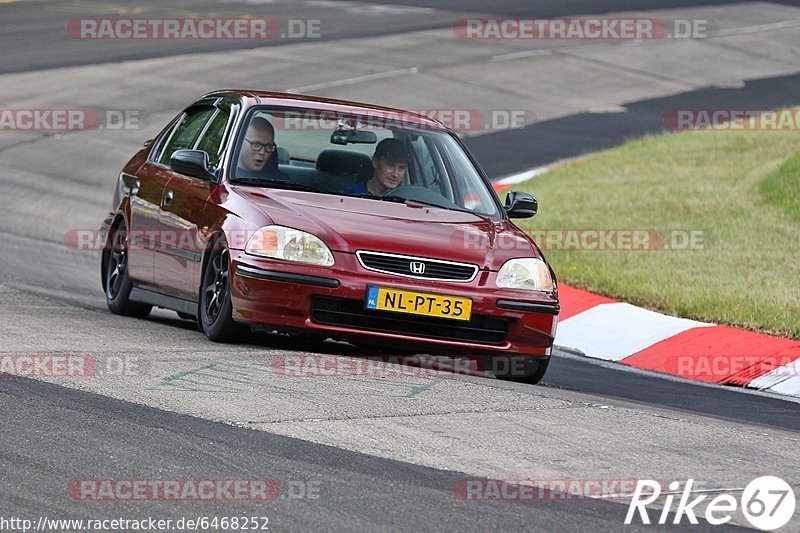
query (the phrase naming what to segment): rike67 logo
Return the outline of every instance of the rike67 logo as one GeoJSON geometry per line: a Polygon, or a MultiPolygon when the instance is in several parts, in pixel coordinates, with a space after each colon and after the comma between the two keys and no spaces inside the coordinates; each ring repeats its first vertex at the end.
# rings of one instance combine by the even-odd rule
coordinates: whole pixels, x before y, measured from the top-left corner
{"type": "Polygon", "coordinates": [[[710,525],[720,525],[729,523],[739,508],[746,519],[754,528],[766,531],[772,531],[782,527],[790,521],[794,513],[796,503],[794,491],[790,485],[780,478],[773,476],[762,476],[750,482],[744,489],[739,500],[734,495],[722,493],[712,497],[708,494],[693,494],[694,479],[688,479],[682,490],[678,481],[674,481],[668,485],[668,490],[662,495],[662,484],[652,480],[638,480],[624,523],[631,524],[634,520],[638,511],[638,519],[644,524],[656,523],[663,526],[668,523],[669,515],[673,510],[673,504],[677,498],[677,503],[671,523],[675,525],[684,523],[684,518],[691,524],[698,525],[699,504],[710,498],[705,504],[704,518],[710,525]],[[663,507],[657,519],[652,522],[646,506],[655,502],[664,495],[663,507]]]}

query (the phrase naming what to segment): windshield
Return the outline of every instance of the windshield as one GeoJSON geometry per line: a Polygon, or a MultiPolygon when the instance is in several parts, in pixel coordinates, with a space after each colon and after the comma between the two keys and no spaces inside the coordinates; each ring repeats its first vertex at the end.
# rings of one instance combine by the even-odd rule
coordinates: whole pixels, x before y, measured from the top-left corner
{"type": "Polygon", "coordinates": [[[395,113],[346,114],[299,108],[279,108],[259,107],[249,114],[236,145],[230,182],[245,186],[293,189],[365,198],[375,201],[404,202],[498,217],[499,210],[492,193],[458,142],[448,133],[419,126],[395,113]]]}

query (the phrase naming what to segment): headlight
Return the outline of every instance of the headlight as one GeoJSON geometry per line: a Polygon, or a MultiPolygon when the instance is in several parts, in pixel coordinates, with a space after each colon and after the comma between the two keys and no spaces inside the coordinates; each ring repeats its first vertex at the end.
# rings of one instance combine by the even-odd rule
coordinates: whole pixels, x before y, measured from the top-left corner
{"type": "Polygon", "coordinates": [[[324,242],[313,234],[290,228],[275,225],[262,227],[251,236],[245,248],[246,253],[259,256],[318,265],[325,266],[330,266],[334,264],[334,259],[330,250],[324,242]]]}
{"type": "Polygon", "coordinates": [[[496,285],[501,288],[519,289],[526,290],[552,292],[554,289],[554,283],[549,268],[543,260],[535,258],[509,259],[500,269],[497,276],[496,285]]]}

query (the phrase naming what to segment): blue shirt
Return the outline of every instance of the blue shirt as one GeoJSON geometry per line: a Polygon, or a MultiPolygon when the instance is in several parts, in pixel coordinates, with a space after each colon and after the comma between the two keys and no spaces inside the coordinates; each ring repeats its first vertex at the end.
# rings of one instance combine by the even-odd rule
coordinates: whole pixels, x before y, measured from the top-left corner
{"type": "Polygon", "coordinates": [[[342,193],[346,194],[357,195],[370,194],[366,186],[366,182],[362,182],[355,185],[349,187],[341,191],[342,193]]]}

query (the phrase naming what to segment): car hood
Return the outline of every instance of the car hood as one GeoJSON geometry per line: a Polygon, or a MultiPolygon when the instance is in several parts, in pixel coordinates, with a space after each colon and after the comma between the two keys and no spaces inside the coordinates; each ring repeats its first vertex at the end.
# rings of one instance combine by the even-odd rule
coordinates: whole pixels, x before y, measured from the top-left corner
{"type": "Polygon", "coordinates": [[[300,191],[237,187],[236,192],[260,208],[273,223],[313,233],[325,241],[333,251],[352,253],[358,250],[368,250],[450,260],[475,264],[484,269],[496,270],[508,259],[515,257],[541,257],[525,234],[508,221],[496,220],[476,214],[431,207],[409,206],[401,203],[300,191]]]}

